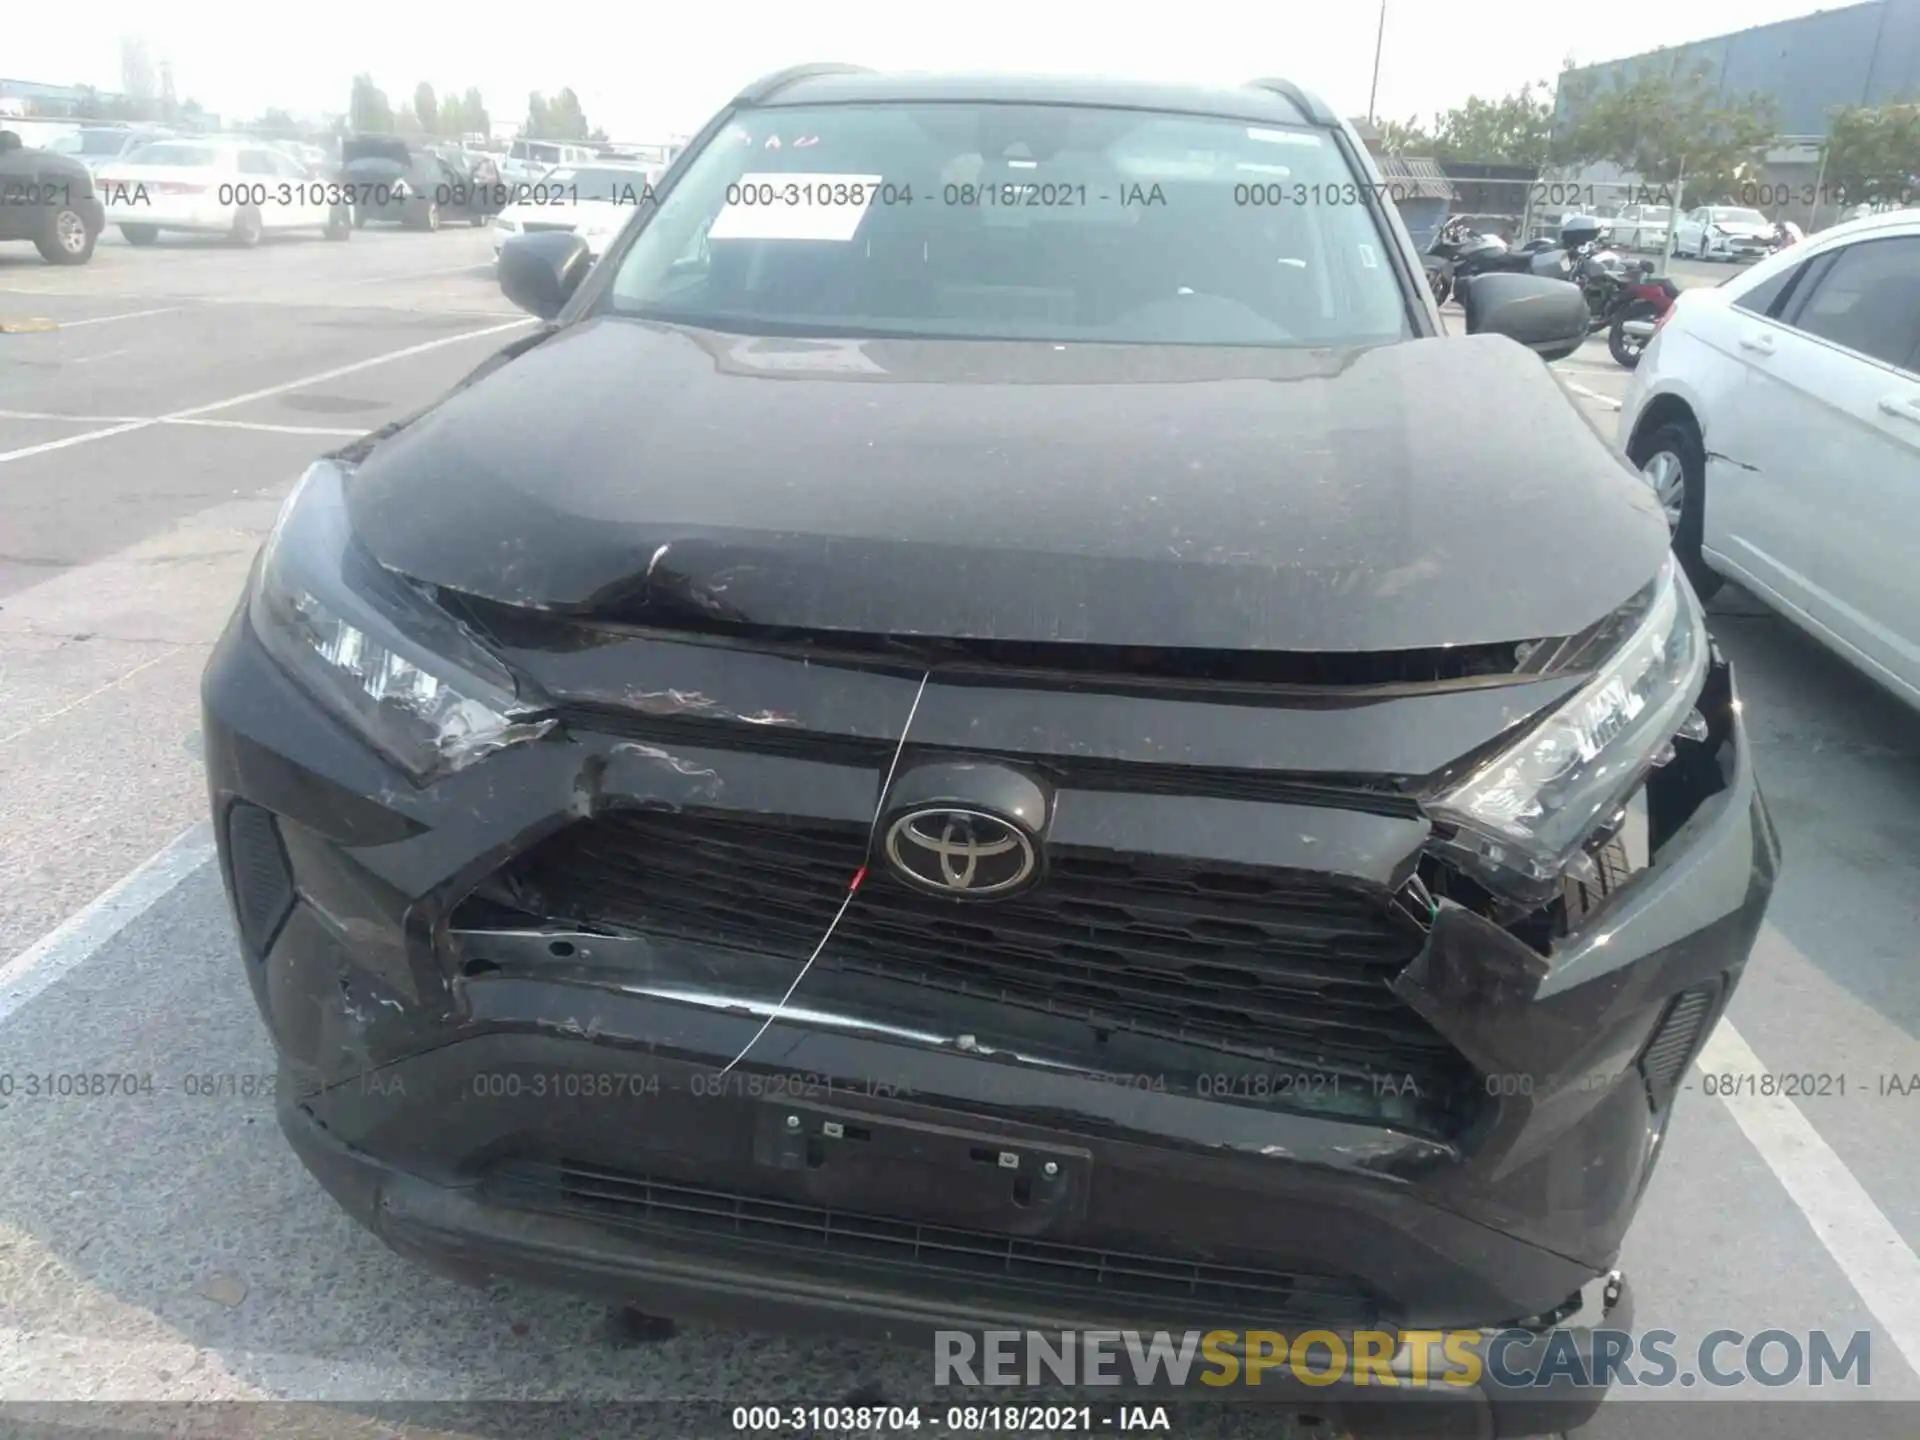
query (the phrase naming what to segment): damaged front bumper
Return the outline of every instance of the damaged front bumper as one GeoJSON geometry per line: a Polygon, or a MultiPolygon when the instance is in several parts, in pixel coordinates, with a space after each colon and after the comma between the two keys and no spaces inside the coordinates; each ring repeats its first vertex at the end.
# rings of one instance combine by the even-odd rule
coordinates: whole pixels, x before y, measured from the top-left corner
{"type": "Polygon", "coordinates": [[[915,680],[711,645],[634,641],[504,652],[567,707],[558,732],[417,786],[317,707],[263,652],[241,612],[221,639],[204,681],[205,729],[216,830],[249,978],[283,1063],[282,1124],[306,1163],[343,1205],[399,1250],[473,1279],[499,1273],[637,1299],[658,1311],[766,1323],[824,1313],[898,1339],[946,1326],[1471,1328],[1564,1323],[1583,1286],[1610,1269],[1657,1155],[1681,1075],[1739,979],[1771,889],[1778,849],[1752,776],[1729,671],[1716,658],[1703,701],[1714,738],[1669,768],[1648,802],[1657,839],[1641,871],[1571,933],[1546,944],[1454,900],[1398,913],[1431,831],[1417,807],[1361,792],[1339,775],[1430,772],[1566,693],[1558,681],[1268,707],[980,682],[928,684],[903,771],[935,754],[1031,755],[1050,785],[1052,870],[1031,898],[938,912],[876,884],[739,1068],[721,1073],[779,1010],[819,902],[843,894],[887,765],[869,741],[901,731],[915,680]],[[1272,999],[1258,965],[1270,953],[1323,978],[1272,999]],[[1307,1039],[1280,1057],[1248,1042],[1266,1024],[1307,1039]]]}

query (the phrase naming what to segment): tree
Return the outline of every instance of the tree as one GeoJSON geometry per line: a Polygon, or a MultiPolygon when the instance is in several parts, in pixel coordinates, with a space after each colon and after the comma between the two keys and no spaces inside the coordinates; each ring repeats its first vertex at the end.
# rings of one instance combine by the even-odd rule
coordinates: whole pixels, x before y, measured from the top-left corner
{"type": "Polygon", "coordinates": [[[156,98],[158,88],[156,72],[144,37],[124,36],[120,42],[121,90],[126,98],[143,106],[156,98]]]}
{"type": "Polygon", "coordinates": [[[523,128],[523,134],[528,138],[546,138],[549,132],[549,106],[540,92],[530,92],[526,119],[523,128]]]}
{"type": "Polygon", "coordinates": [[[1383,153],[1396,156],[1409,155],[1423,157],[1432,155],[1435,143],[1432,135],[1425,130],[1417,119],[1411,117],[1405,121],[1387,121],[1381,127],[1379,144],[1383,153]]]}
{"type": "Polygon", "coordinates": [[[425,132],[431,134],[441,134],[439,108],[434,90],[430,83],[423,81],[416,86],[412,107],[413,112],[425,132]]]}
{"type": "Polygon", "coordinates": [[[1839,196],[1841,205],[1901,200],[1913,194],[1920,165],[1920,103],[1909,101],[1873,107],[1849,106],[1833,110],[1824,159],[1823,188],[1827,194],[1839,196]]]}
{"type": "Polygon", "coordinates": [[[268,108],[256,123],[254,127],[258,133],[275,138],[297,138],[299,128],[288,111],[277,108],[268,108]]]}
{"type": "Polygon", "coordinates": [[[349,106],[349,121],[354,130],[365,132],[392,132],[396,118],[384,92],[375,86],[370,75],[363,73],[354,77],[349,106]]]}
{"type": "Polygon", "coordinates": [[[1562,92],[1570,118],[1556,137],[1555,157],[1569,163],[1610,162],[1648,181],[1667,185],[1684,176],[1685,195],[1703,204],[1724,197],[1756,169],[1775,132],[1774,101],[1756,93],[1721,103],[1711,64],[1702,62],[1689,72],[1643,68],[1603,89],[1593,84],[1593,76],[1562,77],[1562,92]]]}
{"type": "Polygon", "coordinates": [[[550,138],[580,141],[588,138],[589,127],[577,95],[569,88],[562,88],[554,98],[549,108],[548,122],[551,133],[550,138]]]}
{"type": "Polygon", "coordinates": [[[476,132],[484,137],[491,135],[491,122],[478,87],[469,87],[464,94],[462,104],[462,118],[467,132],[476,132]]]}
{"type": "Polygon", "coordinates": [[[1526,83],[1518,91],[1491,101],[1471,95],[1463,105],[1435,117],[1430,153],[1436,158],[1479,163],[1523,165],[1538,169],[1546,165],[1550,156],[1554,113],[1552,88],[1544,81],[1526,83]]]}

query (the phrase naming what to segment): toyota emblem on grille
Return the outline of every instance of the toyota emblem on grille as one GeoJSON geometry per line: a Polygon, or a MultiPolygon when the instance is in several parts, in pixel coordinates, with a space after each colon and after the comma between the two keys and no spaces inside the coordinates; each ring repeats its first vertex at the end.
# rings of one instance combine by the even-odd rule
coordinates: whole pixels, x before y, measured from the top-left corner
{"type": "Polygon", "coordinates": [[[1010,822],[980,811],[945,807],[925,807],[905,812],[886,831],[885,854],[896,876],[919,888],[954,898],[984,898],[1014,890],[1033,877],[1038,861],[1030,836],[1010,822]]]}

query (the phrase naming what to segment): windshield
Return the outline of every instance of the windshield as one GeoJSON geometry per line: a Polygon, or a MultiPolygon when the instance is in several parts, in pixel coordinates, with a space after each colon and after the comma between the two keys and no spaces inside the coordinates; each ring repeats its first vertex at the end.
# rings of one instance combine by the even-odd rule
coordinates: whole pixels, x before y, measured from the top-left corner
{"type": "Polygon", "coordinates": [[[1745,208],[1716,208],[1711,211],[1711,218],[1716,222],[1728,222],[1761,225],[1770,224],[1763,215],[1756,210],[1745,208]]]}
{"type": "Polygon", "coordinates": [[[713,140],[675,184],[622,257],[603,310],[751,333],[1314,346],[1384,342],[1410,334],[1402,292],[1365,198],[1326,132],[1166,113],[1039,105],[933,103],[852,105],[760,111],[713,140]]]}
{"type": "Polygon", "coordinates": [[[125,157],[128,163],[145,165],[187,167],[215,167],[218,163],[218,154],[212,148],[187,144],[162,142],[140,146],[125,157]]]}
{"type": "Polygon", "coordinates": [[[558,187],[567,192],[567,198],[576,202],[602,202],[638,206],[644,199],[650,199],[647,190],[649,177],[646,171],[637,167],[576,168],[562,166],[543,175],[540,183],[549,187],[558,187]]]}
{"type": "Polygon", "coordinates": [[[46,148],[54,153],[91,156],[116,155],[126,146],[128,138],[125,132],[110,130],[93,130],[66,133],[56,138],[46,148]]]}

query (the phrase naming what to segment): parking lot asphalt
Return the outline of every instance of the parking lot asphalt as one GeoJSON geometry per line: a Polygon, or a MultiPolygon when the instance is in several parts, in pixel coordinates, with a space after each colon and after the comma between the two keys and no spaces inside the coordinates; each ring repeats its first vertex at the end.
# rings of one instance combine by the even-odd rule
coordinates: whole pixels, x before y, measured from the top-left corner
{"type": "MultiPolygon", "coordinates": [[[[837,1339],[623,1329],[596,1304],[517,1287],[469,1291],[418,1272],[340,1214],[287,1151],[261,1094],[189,1095],[189,1076],[270,1074],[273,1060],[237,962],[206,832],[197,722],[197,676],[280,500],[310,456],[433,398],[526,324],[494,289],[483,232],[368,230],[346,244],[285,239],[248,252],[194,240],[135,250],[109,235],[84,269],[44,267],[28,247],[0,248],[0,319],[47,319],[57,326],[0,337],[0,1072],[152,1076],[152,1095],[0,1100],[0,1400],[260,1398],[342,1403],[287,1433],[334,1434],[377,1402],[506,1398],[832,1402],[854,1393],[924,1398],[929,1357],[837,1339]]],[[[1622,1262],[1637,1292],[1636,1327],[1673,1330],[1685,1348],[1716,1329],[1872,1332],[1872,1384],[1861,1399],[1920,1399],[1920,1292],[1900,1293],[1920,1243],[1920,1094],[1880,1094],[1886,1076],[1920,1075],[1920,739],[1911,713],[1735,591],[1715,602],[1712,628],[1737,663],[1762,783],[1782,833],[1786,869],[1747,978],[1705,1063],[1714,1068],[1847,1077],[1845,1094],[1789,1102],[1709,1098],[1696,1073],[1622,1262]]],[[[1713,1434],[1713,1400],[1809,1399],[1805,1384],[1622,1394],[1590,1428],[1595,1437],[1713,1434]]],[[[1740,1409],[1735,1435],[1911,1436],[1912,1419],[1859,1406],[1813,1431],[1788,1404],[1740,1409]]],[[[1609,437],[1626,377],[1594,340],[1556,369],[1609,437]]],[[[1227,1418],[1177,1434],[1278,1433],[1270,1423],[1227,1418]]],[[[694,1434],[684,1422],[660,1418],[651,1434],[694,1434]]]]}

